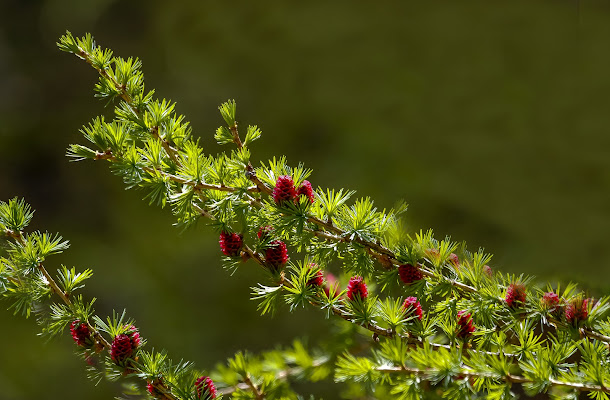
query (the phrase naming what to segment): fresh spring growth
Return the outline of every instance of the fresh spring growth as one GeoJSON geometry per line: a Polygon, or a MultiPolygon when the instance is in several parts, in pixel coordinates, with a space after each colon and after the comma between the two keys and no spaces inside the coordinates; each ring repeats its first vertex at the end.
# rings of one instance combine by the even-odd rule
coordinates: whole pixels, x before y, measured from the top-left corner
{"type": "MultiPolygon", "coordinates": [[[[68,33],[58,42],[61,50],[75,54],[99,73],[96,95],[115,108],[111,117],[97,117],[81,130],[88,144],[71,144],[67,155],[76,160],[105,160],[129,187],[143,189],[146,200],[172,211],[178,226],[187,228],[202,220],[222,233],[219,242],[224,266],[233,272],[259,265],[261,276],[250,286],[260,314],[272,314],[284,305],[292,310],[306,306],[340,327],[324,336],[325,342],[311,350],[298,340],[290,347],[257,354],[239,352],[224,365],[206,374],[188,362],[174,361],[163,351],[149,350],[125,312],[115,312],[105,320],[95,314],[92,303],[77,293],[92,272],[63,268],[54,275],[45,266],[46,258],[69,248],[61,236],[26,231],[34,211],[21,199],[0,202],[0,230],[5,251],[0,264],[0,293],[16,313],[28,316],[35,312],[45,336],[59,335],[68,328],[78,351],[88,363],[89,376],[96,381],[132,375],[136,394],[164,400],[184,400],[220,398],[271,400],[302,398],[291,385],[292,381],[314,385],[321,380],[331,380],[342,386],[336,390],[353,396],[408,400],[427,398],[428,392],[452,400],[476,398],[511,399],[519,392],[576,399],[581,393],[601,400],[610,394],[607,362],[610,339],[610,296],[603,296],[594,302],[573,284],[553,296],[533,289],[525,297],[526,287],[536,288],[532,277],[485,272],[492,256],[481,250],[474,252],[448,238],[437,240],[432,230],[407,232],[401,221],[405,206],[381,211],[370,197],[355,198],[352,190],[324,188],[314,190],[307,181],[313,171],[301,165],[293,166],[283,157],[257,161],[249,144],[261,138],[261,130],[254,124],[239,132],[235,101],[227,101],[218,108],[226,125],[218,128],[215,137],[219,144],[232,146],[228,152],[207,154],[175,104],[145,90],[140,60],[115,56],[112,51],[98,47],[90,34],[78,39],[68,33]],[[323,284],[322,273],[307,274],[311,263],[338,268],[341,280],[351,276],[344,300],[310,289],[323,284]],[[461,263],[472,267],[458,272],[445,267],[461,263]],[[412,323],[423,314],[419,299],[426,299],[426,318],[412,323]],[[286,244],[290,244],[292,263],[289,268],[286,244]],[[379,289],[370,296],[366,282],[379,289]],[[550,319],[540,310],[556,310],[550,319]],[[229,232],[234,226],[246,235],[229,232]],[[258,238],[250,236],[263,225],[258,238]],[[299,206],[316,200],[313,207],[299,206]]],[[[334,280],[327,273],[325,289],[338,288],[334,280]]],[[[224,329],[217,322],[208,329],[224,329]]]]}

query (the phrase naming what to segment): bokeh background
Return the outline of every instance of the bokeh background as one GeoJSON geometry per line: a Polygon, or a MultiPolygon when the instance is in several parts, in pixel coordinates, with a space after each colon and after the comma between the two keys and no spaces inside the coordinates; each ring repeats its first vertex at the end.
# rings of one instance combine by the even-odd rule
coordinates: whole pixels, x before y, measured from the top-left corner
{"type": "MultiPolygon", "coordinates": [[[[541,281],[577,281],[593,295],[610,292],[610,210],[608,202],[610,191],[610,3],[590,0],[437,1],[433,2],[359,1],[254,2],[70,0],[0,1],[0,199],[22,196],[37,210],[32,228],[60,232],[73,243],[70,251],[48,260],[50,270],[61,265],[93,268],[95,274],[85,293],[98,298],[97,307],[101,314],[126,307],[151,345],[209,368],[241,349],[256,351],[288,343],[296,336],[323,337],[329,326],[318,312],[281,313],[277,318],[258,317],[248,289],[259,278],[253,266],[245,267],[233,278],[221,268],[217,237],[204,224],[180,234],[169,212],[142,203],[140,191],[127,191],[103,162],[70,163],[64,155],[67,144],[84,142],[77,130],[95,116],[112,110],[92,97],[97,73],[80,60],[56,50],[55,41],[67,29],[78,35],[89,32],[118,55],[142,58],[148,88],[155,88],[158,95],[178,102],[178,111],[185,114],[210,154],[221,151],[211,136],[222,122],[216,107],[227,98],[236,98],[241,124],[258,124],[265,136],[252,147],[256,161],[284,154],[292,165],[301,162],[314,169],[313,186],[354,189],[375,199],[380,207],[390,207],[401,198],[411,204],[406,223],[411,230],[434,228],[438,237],[449,236],[495,253],[493,268],[537,275],[541,281]]],[[[35,322],[0,310],[0,399],[108,399],[118,394],[117,387],[104,383],[93,389],[76,357],[69,336],[44,344],[35,322]]]]}

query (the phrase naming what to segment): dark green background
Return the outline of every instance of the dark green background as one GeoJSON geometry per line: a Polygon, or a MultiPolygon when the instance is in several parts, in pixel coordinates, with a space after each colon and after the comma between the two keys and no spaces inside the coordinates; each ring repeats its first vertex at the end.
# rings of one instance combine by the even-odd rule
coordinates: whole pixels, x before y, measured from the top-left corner
{"type": "MultiPolygon", "coordinates": [[[[354,189],[375,199],[380,207],[390,207],[401,198],[411,204],[407,219],[410,230],[433,227],[440,238],[447,234],[496,254],[492,266],[509,272],[535,274],[543,281],[576,281],[593,294],[609,293],[610,173],[610,7],[606,1],[517,1],[359,2],[355,1],[251,2],[58,0],[4,1],[0,3],[0,199],[23,195],[37,211],[33,228],[60,232],[73,243],[68,253],[48,259],[49,270],[64,264],[96,271],[85,294],[98,297],[97,308],[102,313],[126,307],[152,346],[167,349],[173,357],[190,359],[206,369],[240,349],[258,350],[289,343],[293,337],[309,333],[318,338],[328,329],[320,312],[283,313],[275,319],[258,317],[248,289],[260,276],[250,263],[233,278],[221,269],[217,238],[205,224],[181,234],[173,227],[170,212],[145,205],[140,192],[128,191],[103,163],[69,163],[63,152],[69,143],[84,143],[77,130],[97,114],[112,112],[92,96],[96,73],[85,63],[56,49],[55,41],[67,29],[78,35],[91,31],[100,43],[122,56],[140,56],[149,88],[156,88],[158,95],[178,102],[178,112],[185,113],[208,153],[220,152],[211,135],[221,123],[216,107],[229,97],[237,100],[239,121],[262,127],[264,138],[253,147],[255,161],[285,154],[292,165],[301,161],[315,170],[311,180],[314,186],[354,189]]],[[[35,322],[0,311],[0,399],[109,399],[119,392],[107,383],[95,388],[87,381],[68,334],[45,345],[37,336],[35,322]]]]}

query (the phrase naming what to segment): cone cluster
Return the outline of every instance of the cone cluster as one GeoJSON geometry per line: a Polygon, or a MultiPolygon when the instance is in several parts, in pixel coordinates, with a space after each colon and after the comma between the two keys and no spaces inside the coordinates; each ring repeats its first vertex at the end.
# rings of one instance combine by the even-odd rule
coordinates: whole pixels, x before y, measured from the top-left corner
{"type": "Polygon", "coordinates": [[[298,189],[295,189],[294,182],[291,176],[287,175],[284,175],[277,178],[275,187],[272,194],[275,204],[280,205],[291,202],[298,203],[300,196],[304,196],[308,199],[310,203],[314,203],[315,197],[311,182],[304,180],[298,189]]]}

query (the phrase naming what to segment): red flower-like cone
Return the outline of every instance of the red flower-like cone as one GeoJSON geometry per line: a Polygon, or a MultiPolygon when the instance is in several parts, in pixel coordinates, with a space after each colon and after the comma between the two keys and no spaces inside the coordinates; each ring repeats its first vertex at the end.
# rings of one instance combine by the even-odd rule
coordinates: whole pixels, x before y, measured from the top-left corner
{"type": "Polygon", "coordinates": [[[298,189],[297,194],[298,196],[296,200],[297,202],[300,197],[301,196],[305,196],[309,199],[309,203],[311,204],[315,201],[315,197],[314,192],[312,186],[310,182],[306,180],[304,180],[298,189]]]}
{"type": "Polygon", "coordinates": [[[458,312],[457,328],[456,337],[458,338],[465,339],[469,338],[476,329],[472,321],[471,314],[463,311],[458,312]]]}
{"type": "Polygon", "coordinates": [[[273,198],[275,203],[279,205],[286,202],[293,202],[297,195],[292,177],[288,175],[284,175],[277,178],[275,187],[273,191],[273,198]]]}
{"type": "Polygon", "coordinates": [[[410,264],[405,264],[398,267],[399,276],[402,282],[408,285],[416,281],[423,279],[423,275],[421,271],[418,266],[414,266],[410,264]]]}
{"type": "Polygon", "coordinates": [[[347,288],[347,295],[348,299],[353,301],[355,298],[359,298],[363,300],[368,297],[368,290],[366,284],[361,276],[355,276],[350,279],[347,288]]]}
{"type": "Polygon", "coordinates": [[[565,309],[565,317],[567,322],[576,325],[580,321],[585,321],[588,317],[588,306],[590,299],[573,298],[566,306],[565,309]]]}
{"type": "Polygon", "coordinates": [[[559,306],[560,300],[559,296],[556,293],[552,292],[546,292],[541,299],[541,304],[545,309],[553,311],[555,309],[559,306]]]}
{"type": "Polygon", "coordinates": [[[111,357],[113,361],[117,364],[123,364],[126,360],[132,356],[135,350],[132,344],[131,337],[125,334],[120,334],[115,337],[112,343],[111,348],[111,357]]]}
{"type": "Polygon", "coordinates": [[[340,291],[339,286],[339,285],[335,276],[331,273],[327,273],[326,276],[326,280],[327,284],[324,286],[324,290],[328,298],[329,297],[330,299],[331,293],[331,286],[334,290],[334,294],[333,298],[336,298],[340,291]]]}
{"type": "Polygon", "coordinates": [[[257,233],[257,236],[259,240],[263,240],[267,238],[273,231],[273,227],[269,225],[265,225],[260,227],[257,233]]]}
{"type": "Polygon", "coordinates": [[[520,307],[524,305],[526,300],[526,293],[525,286],[520,283],[513,283],[508,286],[505,298],[505,302],[509,307],[514,308],[520,307]]]}
{"type": "Polygon", "coordinates": [[[405,315],[408,317],[414,315],[420,320],[422,320],[423,314],[420,302],[418,300],[416,297],[407,297],[404,302],[402,306],[403,310],[405,310],[405,315]]]}
{"type": "Polygon", "coordinates": [[[215,399],[217,396],[217,390],[211,378],[206,376],[202,376],[196,380],[195,384],[196,398],[199,399],[215,399]]]}
{"type": "Polygon", "coordinates": [[[266,259],[266,263],[271,267],[276,270],[278,270],[284,267],[288,260],[288,256],[286,244],[282,241],[278,240],[270,242],[270,247],[267,248],[265,257],[266,259]]]}
{"type": "Polygon", "coordinates": [[[72,322],[70,327],[70,331],[73,339],[78,346],[86,347],[90,347],[93,345],[93,341],[91,337],[91,333],[87,324],[82,322],[77,319],[72,322]]]}
{"type": "Polygon", "coordinates": [[[424,251],[427,257],[431,258],[435,258],[439,256],[439,252],[438,249],[434,248],[430,248],[424,251]]]}
{"type": "MultiPolygon", "coordinates": [[[[318,287],[322,287],[324,284],[324,276],[321,270],[318,270],[314,275],[312,278],[310,278],[307,284],[309,286],[318,287]]],[[[313,264],[310,264],[310,269],[314,269],[318,267],[315,263],[311,263],[313,264]]]]}
{"type": "Polygon", "coordinates": [[[136,327],[130,326],[126,332],[126,333],[117,335],[112,342],[110,352],[112,360],[118,365],[124,365],[127,360],[132,357],[137,349],[141,344],[141,337],[136,327]]]}
{"type": "Polygon", "coordinates": [[[459,268],[460,265],[459,258],[456,253],[451,253],[448,260],[454,267],[459,268]]]}
{"type": "Polygon", "coordinates": [[[493,276],[493,271],[491,267],[487,265],[484,265],[482,269],[484,275],[485,275],[490,278],[493,276]]]}
{"type": "Polygon", "coordinates": [[[219,240],[219,243],[221,250],[225,255],[235,257],[233,256],[238,256],[240,252],[243,245],[243,236],[239,234],[235,233],[221,232],[219,240]]]}
{"type": "Polygon", "coordinates": [[[155,380],[157,381],[147,381],[147,390],[155,399],[159,398],[163,396],[163,392],[155,387],[155,385],[160,385],[166,388],[160,380],[155,380]]]}

